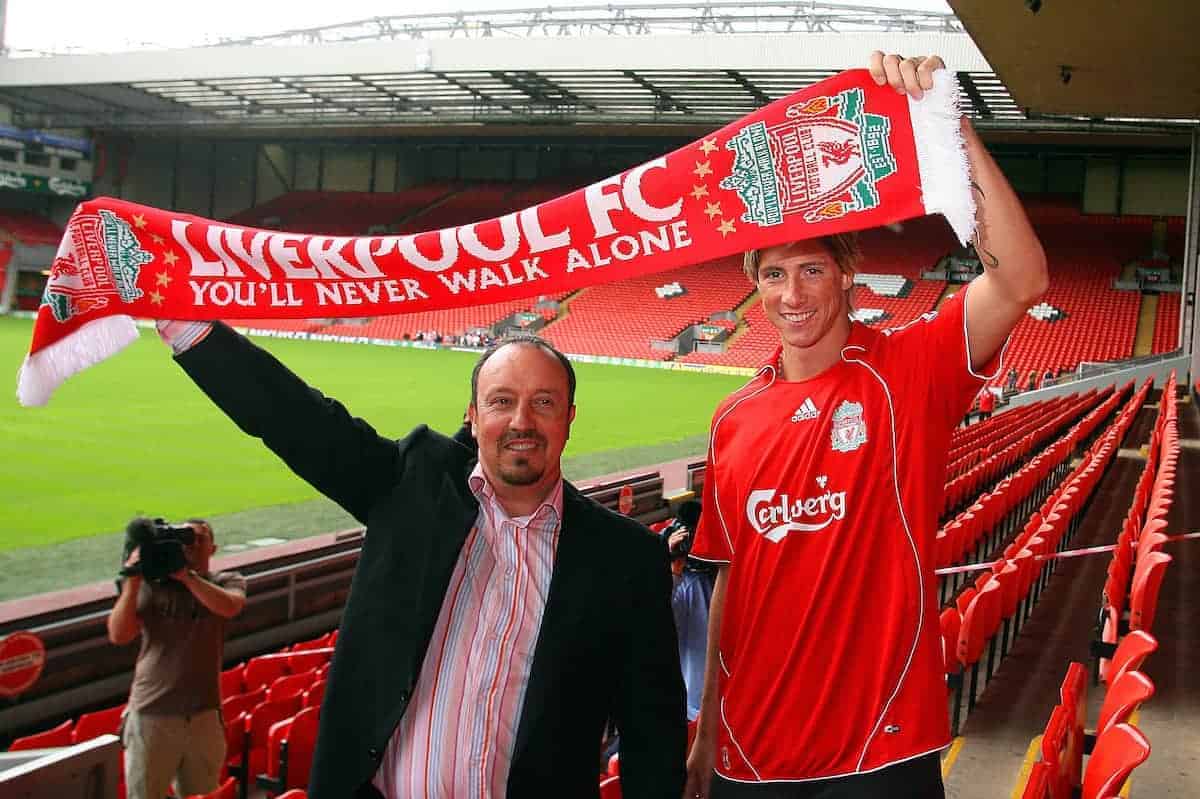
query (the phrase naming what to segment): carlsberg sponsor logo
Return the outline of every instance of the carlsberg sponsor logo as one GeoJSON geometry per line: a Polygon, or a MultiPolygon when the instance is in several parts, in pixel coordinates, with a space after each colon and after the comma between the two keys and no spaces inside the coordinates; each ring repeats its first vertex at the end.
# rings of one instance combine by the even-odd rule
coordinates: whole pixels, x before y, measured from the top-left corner
{"type": "Polygon", "coordinates": [[[779,493],[774,489],[759,489],[751,491],[747,501],[746,510],[747,517],[753,529],[774,543],[780,542],[789,532],[816,532],[845,517],[846,505],[846,491],[825,491],[814,496],[793,498],[787,493],[779,493]]]}

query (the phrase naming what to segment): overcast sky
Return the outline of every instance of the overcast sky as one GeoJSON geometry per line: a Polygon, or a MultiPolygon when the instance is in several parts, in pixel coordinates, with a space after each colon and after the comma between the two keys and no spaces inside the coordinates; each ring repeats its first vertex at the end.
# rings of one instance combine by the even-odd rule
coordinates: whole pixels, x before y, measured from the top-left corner
{"type": "MultiPolygon", "coordinates": [[[[104,2],[65,2],[50,0],[8,0],[4,46],[14,50],[61,50],[74,47],[85,51],[109,52],[146,46],[179,47],[200,44],[220,38],[273,33],[289,29],[321,26],[386,15],[511,8],[556,7],[605,4],[604,0],[409,0],[337,0],[329,3],[270,0],[205,0],[182,2],[167,0],[108,0],[104,2]]],[[[951,11],[944,0],[841,0],[842,4],[946,12],[951,11]]]]}

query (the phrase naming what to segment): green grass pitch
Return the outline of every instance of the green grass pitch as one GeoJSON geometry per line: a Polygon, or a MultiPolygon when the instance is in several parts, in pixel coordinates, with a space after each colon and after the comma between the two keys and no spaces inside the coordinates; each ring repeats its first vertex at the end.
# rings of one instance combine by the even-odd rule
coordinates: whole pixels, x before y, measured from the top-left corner
{"type": "MultiPolygon", "coordinates": [[[[0,405],[0,552],[29,549],[119,531],[134,514],[143,513],[176,519],[194,515],[215,516],[275,506],[306,508],[317,494],[276,460],[260,443],[246,436],[218,412],[171,360],[166,349],[148,329],[123,353],[67,381],[44,408],[22,409],[15,400],[15,375],[29,344],[31,321],[0,316],[0,361],[9,364],[10,399],[0,405]]],[[[618,366],[578,364],[577,417],[565,455],[567,476],[579,478],[703,451],[703,440],[715,404],[745,378],[618,366]]],[[[260,343],[313,385],[339,400],[386,436],[399,437],[421,421],[447,433],[456,429],[468,399],[469,373],[476,358],[474,354],[319,342],[260,339],[260,343]]]]}

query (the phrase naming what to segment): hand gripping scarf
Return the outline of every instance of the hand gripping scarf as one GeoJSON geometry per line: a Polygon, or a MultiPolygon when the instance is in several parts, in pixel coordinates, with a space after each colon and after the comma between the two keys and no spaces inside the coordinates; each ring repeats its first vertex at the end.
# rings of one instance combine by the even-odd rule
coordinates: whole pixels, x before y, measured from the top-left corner
{"type": "Polygon", "coordinates": [[[103,197],[82,203],[70,219],[52,265],[17,387],[22,405],[42,405],[67,377],[118,352],[138,336],[134,318],[170,319],[367,317],[490,303],[556,293],[688,265],[786,242],[872,227],[941,212],[964,244],[973,232],[975,211],[959,126],[958,86],[947,69],[934,73],[934,87],[919,102],[873,81],[866,70],[851,70],[790,95],[669,154],[547,202],[497,218],[458,227],[407,235],[344,237],[278,232],[247,228],[103,197]]]}

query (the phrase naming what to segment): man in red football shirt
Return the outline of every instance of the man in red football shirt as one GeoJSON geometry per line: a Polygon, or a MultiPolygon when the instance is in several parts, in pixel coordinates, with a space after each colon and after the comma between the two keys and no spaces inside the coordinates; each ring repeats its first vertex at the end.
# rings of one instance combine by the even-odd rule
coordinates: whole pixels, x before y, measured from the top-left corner
{"type": "MultiPolygon", "coordinates": [[[[781,334],[781,348],[748,384],[725,400],[714,414],[700,525],[691,555],[719,565],[711,606],[705,685],[695,746],[690,755],[687,797],[886,797],[893,799],[943,796],[938,753],[949,741],[933,559],[933,547],[950,438],[985,381],[999,372],[999,354],[1011,330],[1047,287],[1044,253],[1013,191],[968,123],[962,126],[979,208],[976,247],[987,269],[941,308],[895,330],[876,331],[849,319],[856,246],[846,235],[795,243],[746,254],[747,273],[758,286],[766,316],[781,334]]],[[[876,81],[919,99],[943,64],[939,57],[905,59],[875,52],[869,68],[876,81]]]]}

